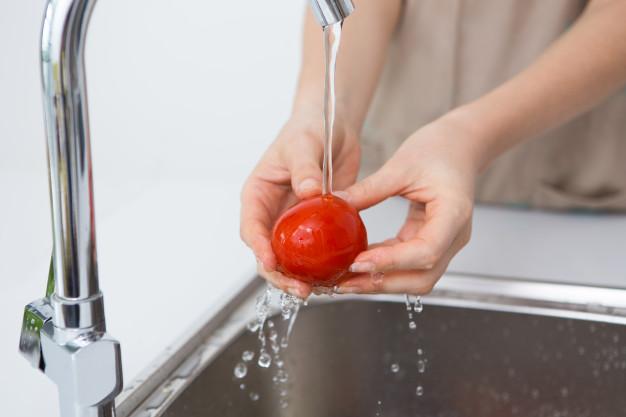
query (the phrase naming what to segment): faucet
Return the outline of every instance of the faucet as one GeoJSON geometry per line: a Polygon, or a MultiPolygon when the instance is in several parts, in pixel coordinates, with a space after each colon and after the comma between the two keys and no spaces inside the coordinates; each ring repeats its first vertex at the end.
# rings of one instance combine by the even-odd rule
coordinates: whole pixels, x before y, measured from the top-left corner
{"type": "MultiPolygon", "coordinates": [[[[123,384],[120,343],[106,332],[103,295],[99,287],[96,245],[91,153],[84,59],[85,40],[90,17],[97,0],[48,0],[41,30],[41,68],[52,218],[53,252],[45,297],[32,302],[25,307],[19,349],[31,364],[46,374],[58,387],[62,417],[115,417],[115,397],[121,392],[123,384]]],[[[311,6],[322,28],[340,22],[355,10],[350,0],[311,0],[311,6]]]]}
{"type": "Polygon", "coordinates": [[[351,0],[309,0],[314,14],[321,26],[324,27],[341,22],[354,11],[354,6],[351,0]]]}

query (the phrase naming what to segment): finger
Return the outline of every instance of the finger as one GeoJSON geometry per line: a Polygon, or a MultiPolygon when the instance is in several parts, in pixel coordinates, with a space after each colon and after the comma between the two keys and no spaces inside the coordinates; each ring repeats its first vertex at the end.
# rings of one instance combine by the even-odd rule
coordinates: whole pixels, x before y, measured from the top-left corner
{"type": "Polygon", "coordinates": [[[311,293],[311,286],[305,283],[286,276],[277,271],[268,271],[264,269],[262,264],[257,264],[257,272],[266,280],[276,287],[288,293],[301,299],[307,299],[311,293]]]}
{"type": "Polygon", "coordinates": [[[399,178],[396,172],[385,164],[380,170],[360,181],[354,184],[345,190],[347,199],[357,210],[362,210],[370,207],[382,201],[391,196],[396,195],[402,186],[399,178]]]}
{"type": "MultiPolygon", "coordinates": [[[[291,176],[291,184],[294,191],[298,198],[303,199],[322,193],[322,171],[320,163],[321,159],[321,148],[318,143],[317,146],[294,146],[289,148],[289,153],[286,158],[291,176]]],[[[312,141],[317,139],[309,139],[312,141]]]]}
{"type": "Polygon", "coordinates": [[[261,189],[266,188],[268,193],[272,194],[271,185],[264,184],[253,181],[245,185],[241,197],[240,234],[243,241],[251,248],[255,255],[263,264],[265,269],[272,272],[276,266],[276,262],[271,245],[270,240],[273,215],[273,210],[270,210],[264,200],[261,189]]]}
{"type": "Polygon", "coordinates": [[[433,268],[439,261],[451,246],[471,216],[448,204],[443,204],[432,207],[428,207],[424,223],[415,236],[405,241],[389,246],[377,247],[359,254],[350,268],[352,272],[362,273],[366,272],[427,269],[433,268]]]}
{"type": "Polygon", "coordinates": [[[337,288],[337,293],[370,294],[383,293],[424,295],[430,293],[435,285],[445,272],[450,262],[454,256],[467,242],[471,226],[467,226],[464,231],[455,241],[447,252],[440,261],[434,268],[427,270],[418,270],[396,271],[390,273],[386,273],[381,277],[376,278],[371,274],[362,274],[356,275],[340,283],[337,288]]]}
{"type": "Polygon", "coordinates": [[[380,293],[395,294],[409,294],[424,295],[430,293],[436,281],[441,275],[435,274],[433,270],[423,271],[399,271],[387,274],[380,279],[375,279],[369,274],[359,274],[341,283],[336,289],[337,293],[344,294],[376,294],[380,293]]]}

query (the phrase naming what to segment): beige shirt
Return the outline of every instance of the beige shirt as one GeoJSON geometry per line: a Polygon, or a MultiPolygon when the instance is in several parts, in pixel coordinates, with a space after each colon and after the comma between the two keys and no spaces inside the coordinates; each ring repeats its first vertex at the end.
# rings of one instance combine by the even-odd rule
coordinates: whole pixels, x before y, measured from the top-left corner
{"type": "MultiPolygon", "coordinates": [[[[587,2],[579,0],[406,0],[401,20],[391,45],[387,62],[363,133],[364,169],[371,172],[383,163],[411,133],[455,107],[475,99],[512,77],[530,64],[579,17],[587,2]]],[[[477,200],[488,203],[518,204],[541,208],[572,209],[626,210],[626,91],[621,91],[578,118],[532,141],[527,141],[499,157],[478,180],[476,194],[477,200]]]]}

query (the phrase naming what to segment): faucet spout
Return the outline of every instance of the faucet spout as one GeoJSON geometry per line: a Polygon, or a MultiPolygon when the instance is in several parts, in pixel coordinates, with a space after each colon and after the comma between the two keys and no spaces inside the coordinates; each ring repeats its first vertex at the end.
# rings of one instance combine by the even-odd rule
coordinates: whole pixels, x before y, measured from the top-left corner
{"type": "Polygon", "coordinates": [[[351,0],[310,0],[310,4],[312,8],[313,12],[321,26],[324,27],[343,21],[347,17],[354,11],[354,6],[351,0]]]}
{"type": "Polygon", "coordinates": [[[84,62],[84,48],[88,22],[96,0],[48,0],[41,35],[41,65],[48,154],[49,180],[54,248],[53,259],[55,290],[51,300],[54,311],[53,323],[60,328],[88,328],[96,326],[104,331],[104,310],[98,280],[89,125],[84,62]]]}

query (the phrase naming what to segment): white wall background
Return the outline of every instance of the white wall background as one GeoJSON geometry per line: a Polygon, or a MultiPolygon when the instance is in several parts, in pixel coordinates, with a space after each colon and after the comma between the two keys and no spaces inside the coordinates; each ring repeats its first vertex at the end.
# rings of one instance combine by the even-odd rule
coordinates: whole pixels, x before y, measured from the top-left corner
{"type": "MultiPolygon", "coordinates": [[[[207,308],[252,275],[254,260],[238,238],[239,189],[244,179],[288,115],[299,59],[299,31],[304,1],[101,0],[93,15],[87,47],[87,66],[93,154],[100,281],[105,294],[109,331],[122,342],[125,378],[128,382],[200,315],[207,308]]],[[[0,0],[0,307],[0,415],[14,417],[57,416],[56,389],[16,354],[23,304],[43,294],[51,244],[43,120],[39,81],[38,38],[44,0],[0,0]]],[[[626,286],[626,218],[545,214],[480,208],[476,213],[473,242],[451,265],[455,271],[626,286]]],[[[371,240],[385,238],[403,220],[405,205],[394,201],[365,215],[371,240]]]]}

